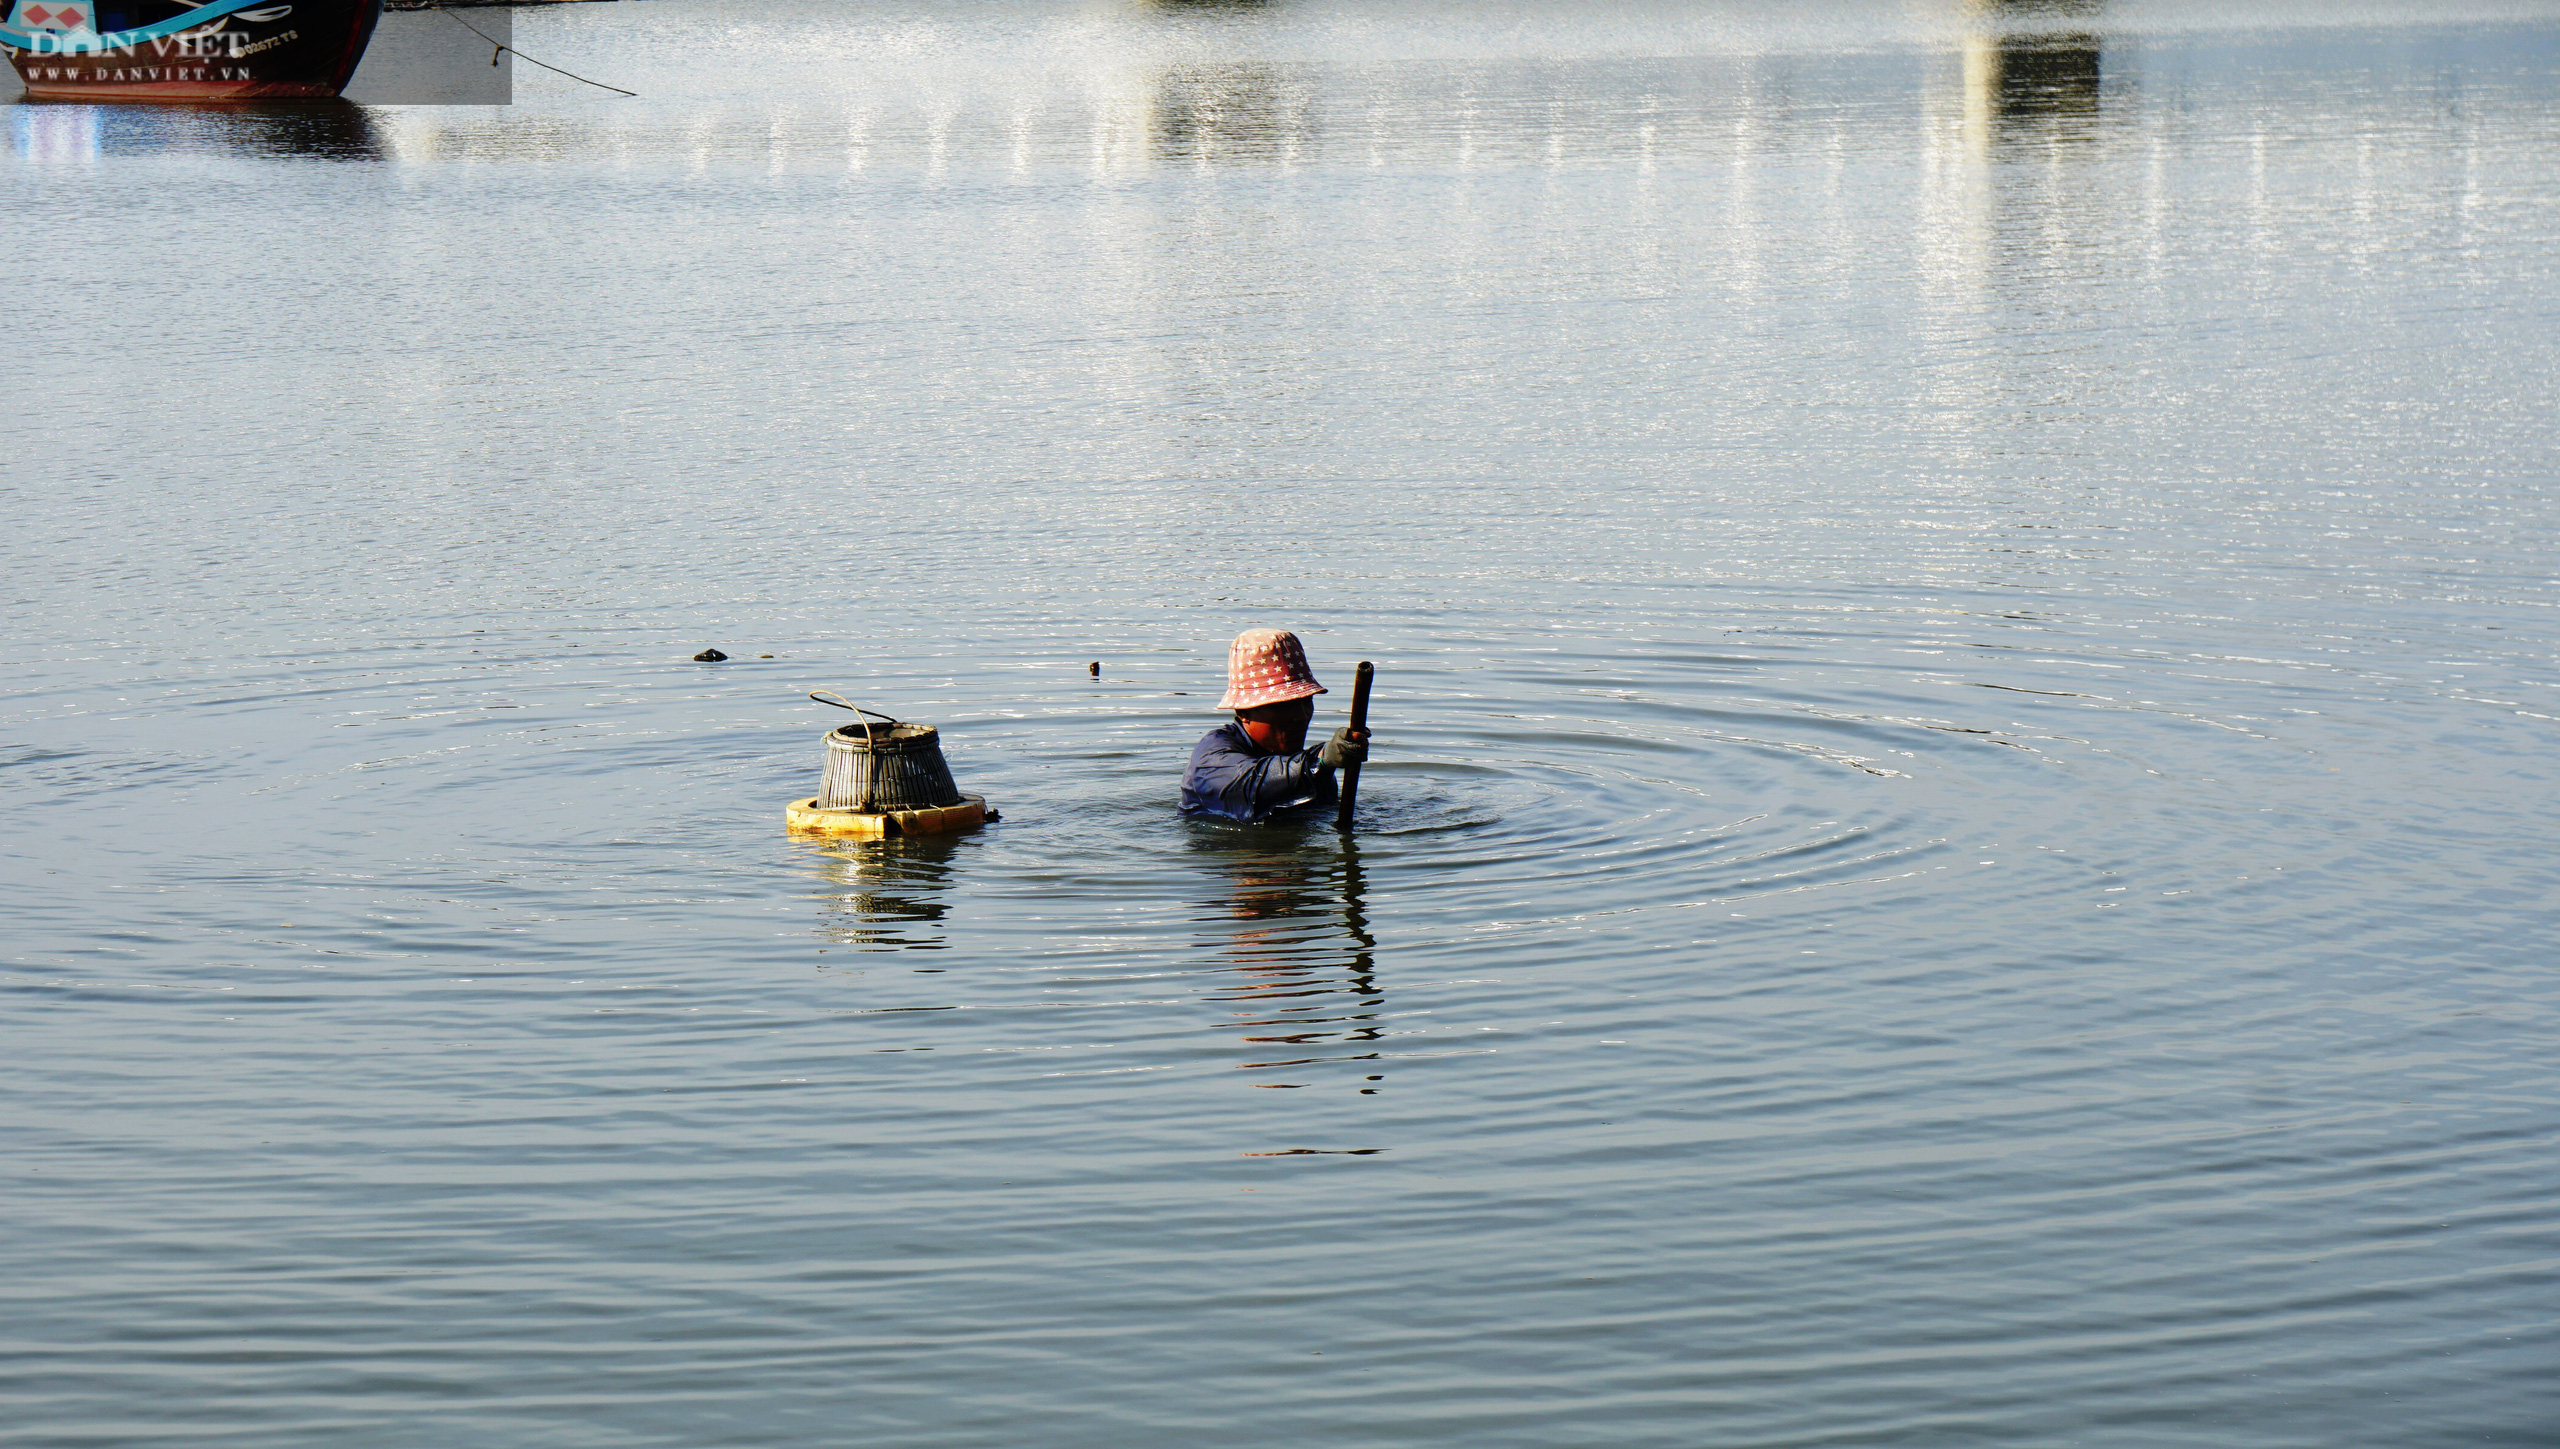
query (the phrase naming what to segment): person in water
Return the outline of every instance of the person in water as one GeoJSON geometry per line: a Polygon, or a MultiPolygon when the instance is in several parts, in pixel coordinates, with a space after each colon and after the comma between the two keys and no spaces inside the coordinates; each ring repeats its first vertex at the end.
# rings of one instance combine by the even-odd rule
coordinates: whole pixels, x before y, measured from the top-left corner
{"type": "Polygon", "coordinates": [[[1259,823],[1299,807],[1331,806],[1337,797],[1336,769],[1366,761],[1367,733],[1339,727],[1322,746],[1307,748],[1304,740],[1314,711],[1313,696],[1327,692],[1313,677],[1299,639],[1287,630],[1255,629],[1239,634],[1230,647],[1229,686],[1218,707],[1234,711],[1234,720],[1207,734],[1195,748],[1182,783],[1181,813],[1259,823]]]}

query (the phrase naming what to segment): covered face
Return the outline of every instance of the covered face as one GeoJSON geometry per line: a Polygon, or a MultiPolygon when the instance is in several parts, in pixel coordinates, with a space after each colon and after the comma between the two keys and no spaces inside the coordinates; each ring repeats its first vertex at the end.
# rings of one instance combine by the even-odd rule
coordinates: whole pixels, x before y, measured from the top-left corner
{"type": "Polygon", "coordinates": [[[1290,754],[1304,748],[1305,736],[1314,711],[1312,698],[1299,698],[1237,711],[1238,721],[1257,749],[1267,754],[1290,754]]]}

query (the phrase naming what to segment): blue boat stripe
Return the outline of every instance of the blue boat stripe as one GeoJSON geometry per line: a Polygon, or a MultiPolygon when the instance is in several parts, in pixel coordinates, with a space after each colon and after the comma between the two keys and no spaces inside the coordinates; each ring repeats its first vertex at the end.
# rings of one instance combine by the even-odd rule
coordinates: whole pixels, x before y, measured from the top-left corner
{"type": "MultiPolygon", "coordinates": [[[[55,54],[84,54],[112,48],[120,49],[172,34],[259,4],[262,0],[211,0],[211,2],[166,21],[147,27],[81,39],[79,43],[47,52],[55,54]]],[[[24,50],[35,50],[36,33],[15,31],[0,26],[0,42],[24,50]]],[[[47,31],[46,37],[56,45],[71,38],[47,31]]]]}

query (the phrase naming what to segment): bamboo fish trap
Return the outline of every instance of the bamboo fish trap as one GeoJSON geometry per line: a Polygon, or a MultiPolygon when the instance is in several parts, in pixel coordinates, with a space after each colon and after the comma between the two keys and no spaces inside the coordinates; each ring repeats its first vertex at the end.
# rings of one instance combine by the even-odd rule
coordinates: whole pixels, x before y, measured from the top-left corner
{"type": "Polygon", "coordinates": [[[810,699],[857,712],[857,721],[829,731],[819,794],[790,804],[786,810],[786,828],[795,833],[873,838],[938,834],[972,827],[990,818],[983,797],[960,792],[942,753],[937,729],[858,707],[828,691],[813,691],[810,699]]]}

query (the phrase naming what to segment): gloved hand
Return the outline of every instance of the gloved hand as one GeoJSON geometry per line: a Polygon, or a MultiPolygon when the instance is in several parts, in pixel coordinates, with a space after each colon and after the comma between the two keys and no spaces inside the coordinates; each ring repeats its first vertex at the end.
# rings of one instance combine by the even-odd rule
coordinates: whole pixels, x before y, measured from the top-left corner
{"type": "Polygon", "coordinates": [[[1356,735],[1347,725],[1336,729],[1320,751],[1319,762],[1324,768],[1333,769],[1365,763],[1368,752],[1366,734],[1356,735]]]}

